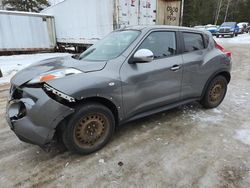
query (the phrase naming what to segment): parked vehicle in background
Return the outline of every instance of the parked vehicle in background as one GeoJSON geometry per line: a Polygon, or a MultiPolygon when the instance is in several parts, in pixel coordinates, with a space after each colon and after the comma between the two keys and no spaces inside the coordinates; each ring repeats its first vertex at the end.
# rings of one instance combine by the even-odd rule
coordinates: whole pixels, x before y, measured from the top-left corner
{"type": "Polygon", "coordinates": [[[236,22],[224,22],[219,28],[217,33],[216,36],[218,39],[220,36],[225,37],[223,36],[228,36],[233,37],[238,35],[239,31],[239,27],[236,22]]]}
{"type": "Polygon", "coordinates": [[[247,31],[250,35],[250,26],[247,27],[247,31]]]}
{"type": "Polygon", "coordinates": [[[12,11],[6,11],[0,10],[0,53],[13,52],[27,52],[40,51],[49,51],[53,50],[56,46],[56,42],[54,22],[54,17],[50,15],[44,14],[33,13],[12,11]]]}
{"type": "Polygon", "coordinates": [[[194,26],[195,29],[203,31],[207,29],[206,28],[205,26],[198,25],[200,26],[194,26]]]}
{"type": "Polygon", "coordinates": [[[213,34],[211,35],[216,35],[216,34],[218,31],[218,26],[214,25],[207,25],[206,24],[205,29],[211,33],[213,34]]]}
{"type": "Polygon", "coordinates": [[[157,24],[166,25],[179,25],[181,10],[181,1],[151,0],[100,0],[66,0],[56,5],[49,7],[41,12],[55,16],[56,33],[58,45],[62,49],[68,46],[73,46],[79,51],[93,44],[104,37],[113,30],[127,26],[138,25],[153,25],[157,24]]]}
{"type": "Polygon", "coordinates": [[[242,34],[246,32],[247,33],[248,33],[248,29],[249,23],[247,22],[242,22],[237,24],[239,28],[239,33],[242,34]]]}
{"type": "Polygon", "coordinates": [[[1,69],[0,70],[0,78],[4,76],[3,75],[1,69]]]}
{"type": "Polygon", "coordinates": [[[79,58],[75,59],[71,57],[48,59],[33,65],[17,73],[12,79],[6,118],[10,127],[22,141],[32,143],[44,147],[49,147],[55,140],[62,141],[69,150],[82,154],[89,154],[102,148],[110,141],[116,126],[123,124],[130,121],[173,108],[194,101],[199,101],[206,108],[216,108],[223,100],[227,91],[227,86],[230,81],[231,61],[231,54],[216,43],[210,33],[188,28],[164,26],[138,26],[121,29],[113,32],[81,54],[79,58]]]}

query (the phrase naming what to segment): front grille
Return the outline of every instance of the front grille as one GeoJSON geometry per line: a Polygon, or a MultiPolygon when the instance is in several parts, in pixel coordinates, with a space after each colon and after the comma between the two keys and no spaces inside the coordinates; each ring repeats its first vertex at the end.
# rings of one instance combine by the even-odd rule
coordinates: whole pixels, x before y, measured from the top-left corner
{"type": "Polygon", "coordinates": [[[231,30],[227,28],[223,28],[218,31],[221,33],[229,33],[230,31],[231,30]]]}

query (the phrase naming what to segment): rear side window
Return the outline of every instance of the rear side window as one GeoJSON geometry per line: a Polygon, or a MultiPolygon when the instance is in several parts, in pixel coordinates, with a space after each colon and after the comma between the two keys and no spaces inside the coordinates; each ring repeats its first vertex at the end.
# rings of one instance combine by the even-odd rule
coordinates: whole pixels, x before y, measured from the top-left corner
{"type": "Polygon", "coordinates": [[[177,53],[176,41],[176,37],[175,32],[166,31],[161,31],[157,32],[152,32],[142,43],[139,48],[140,49],[147,49],[152,51],[155,59],[160,58],[162,58],[174,55],[177,53]]]}
{"type": "Polygon", "coordinates": [[[195,33],[183,33],[184,41],[184,48],[185,46],[184,52],[190,52],[204,49],[205,47],[203,37],[201,34],[195,33]]]}

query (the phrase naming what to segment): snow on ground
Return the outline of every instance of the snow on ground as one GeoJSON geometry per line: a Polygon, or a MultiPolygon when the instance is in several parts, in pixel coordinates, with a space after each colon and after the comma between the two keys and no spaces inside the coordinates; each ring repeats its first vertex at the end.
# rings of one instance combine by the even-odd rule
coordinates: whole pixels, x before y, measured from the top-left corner
{"type": "Polygon", "coordinates": [[[41,61],[50,58],[57,57],[68,56],[71,54],[65,53],[42,53],[40,54],[28,54],[22,55],[4,56],[0,56],[0,68],[3,74],[3,76],[4,77],[0,78],[0,85],[3,84],[9,83],[10,79],[19,71],[28,66],[39,61],[41,61]]]}
{"type": "Polygon", "coordinates": [[[247,34],[241,34],[236,37],[232,38],[226,36],[225,38],[218,38],[214,37],[215,40],[219,43],[223,43],[238,44],[250,44],[250,34],[246,33],[247,34]]]}
{"type": "Polygon", "coordinates": [[[247,145],[250,145],[250,129],[241,129],[237,130],[235,135],[234,138],[238,140],[247,145]]]}

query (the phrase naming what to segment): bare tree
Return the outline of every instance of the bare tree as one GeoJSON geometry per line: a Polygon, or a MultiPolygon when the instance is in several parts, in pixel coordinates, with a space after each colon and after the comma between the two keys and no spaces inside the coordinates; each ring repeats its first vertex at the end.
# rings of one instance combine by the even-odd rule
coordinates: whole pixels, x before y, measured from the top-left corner
{"type": "Polygon", "coordinates": [[[226,13],[225,12],[224,22],[226,22],[228,14],[228,12],[231,0],[227,0],[226,13]]]}
{"type": "Polygon", "coordinates": [[[215,25],[217,25],[220,14],[222,6],[222,4],[223,0],[219,0],[217,6],[217,11],[215,21],[215,25]]]}

